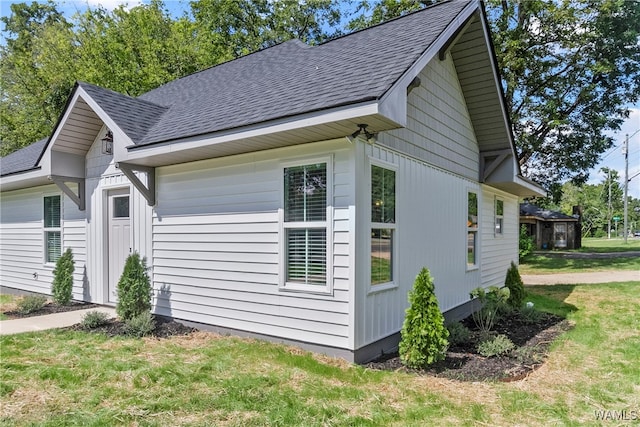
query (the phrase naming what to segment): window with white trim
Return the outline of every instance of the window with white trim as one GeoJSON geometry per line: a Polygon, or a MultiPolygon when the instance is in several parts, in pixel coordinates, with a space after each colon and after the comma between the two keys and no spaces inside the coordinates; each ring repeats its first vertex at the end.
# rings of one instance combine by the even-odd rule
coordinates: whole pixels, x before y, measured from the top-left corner
{"type": "Polygon", "coordinates": [[[468,192],[467,226],[467,267],[473,267],[477,265],[478,225],[478,202],[477,193],[473,192],[468,192]]]}
{"type": "Polygon", "coordinates": [[[44,245],[45,263],[55,263],[61,255],[62,242],[61,229],[61,195],[57,195],[53,196],[44,196],[44,245]]]}
{"type": "Polygon", "coordinates": [[[327,205],[328,195],[327,162],[288,167],[284,168],[284,214],[285,264],[285,280],[286,284],[308,285],[322,287],[327,285],[327,205]]]}
{"type": "Polygon", "coordinates": [[[395,198],[396,194],[396,172],[377,165],[371,164],[371,171],[371,285],[378,285],[393,282],[394,278],[394,255],[393,251],[396,226],[395,198]]]}
{"type": "Polygon", "coordinates": [[[504,201],[496,198],[495,201],[495,236],[503,235],[504,217],[504,201]]]}

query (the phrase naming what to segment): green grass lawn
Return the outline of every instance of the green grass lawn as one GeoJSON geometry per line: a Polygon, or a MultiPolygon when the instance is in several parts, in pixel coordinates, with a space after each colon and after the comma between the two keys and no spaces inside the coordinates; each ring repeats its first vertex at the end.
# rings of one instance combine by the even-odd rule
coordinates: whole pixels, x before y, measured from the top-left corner
{"type": "Polygon", "coordinates": [[[617,252],[640,251],[640,238],[628,238],[625,245],[624,239],[618,238],[614,239],[598,238],[584,238],[582,241],[582,248],[577,251],[582,252],[592,252],[596,253],[611,252],[617,252]]]}
{"type": "Polygon", "coordinates": [[[379,372],[285,346],[200,332],[184,337],[159,340],[155,339],[110,338],[100,335],[70,331],[48,331],[0,337],[0,425],[138,425],[143,426],[208,425],[255,426],[269,425],[344,426],[501,425],[598,425],[595,410],[640,411],[640,315],[639,282],[616,284],[530,287],[531,297],[536,307],[566,315],[576,326],[554,344],[547,363],[523,381],[508,383],[467,383],[397,372],[379,372]]]}

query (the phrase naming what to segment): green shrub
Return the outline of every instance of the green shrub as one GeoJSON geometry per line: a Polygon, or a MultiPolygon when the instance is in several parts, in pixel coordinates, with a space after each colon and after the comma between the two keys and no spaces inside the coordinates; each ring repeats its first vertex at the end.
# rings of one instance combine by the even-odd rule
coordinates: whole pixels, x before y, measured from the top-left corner
{"type": "Polygon", "coordinates": [[[459,322],[454,322],[447,325],[447,329],[449,333],[449,337],[448,339],[449,343],[453,345],[460,344],[467,342],[470,338],[471,332],[466,326],[459,322]]]}
{"type": "Polygon", "coordinates": [[[437,361],[444,359],[445,354],[448,343],[447,339],[449,334],[444,325],[444,318],[439,308],[432,277],[428,269],[423,268],[416,278],[413,289],[409,294],[409,301],[410,305],[407,309],[401,333],[401,339],[399,347],[400,360],[407,366],[413,368],[423,368],[437,361]]]}
{"type": "Polygon", "coordinates": [[[125,321],[125,333],[130,336],[137,337],[142,337],[147,336],[152,334],[155,329],[156,323],[154,318],[152,314],[148,311],[147,311],[140,314],[125,321]]]}
{"type": "Polygon", "coordinates": [[[94,311],[87,312],[82,319],[81,323],[81,327],[87,330],[96,328],[104,325],[108,323],[109,319],[109,315],[104,312],[94,311]]]}
{"type": "Polygon", "coordinates": [[[486,289],[479,287],[473,290],[470,294],[471,298],[477,298],[481,305],[480,310],[473,312],[472,317],[476,325],[482,334],[486,334],[493,329],[493,327],[499,316],[499,312],[510,296],[510,290],[507,288],[499,288],[495,286],[491,286],[486,289]]]}
{"type": "Polygon", "coordinates": [[[544,316],[544,313],[541,312],[532,307],[524,306],[518,312],[519,316],[523,323],[528,324],[536,324],[540,322],[544,316]]]}
{"type": "Polygon", "coordinates": [[[485,357],[489,357],[501,355],[507,353],[515,348],[515,344],[506,336],[501,334],[489,339],[481,342],[477,347],[478,353],[485,357]]]}
{"type": "Polygon", "coordinates": [[[43,308],[47,301],[47,297],[43,295],[26,295],[17,302],[17,311],[24,315],[32,313],[37,311],[43,308]]]}
{"type": "Polygon", "coordinates": [[[72,298],[74,264],[75,264],[71,248],[67,248],[63,255],[58,258],[53,274],[52,293],[53,299],[56,304],[63,305],[69,304],[72,298]]]}
{"type": "Polygon", "coordinates": [[[519,309],[522,305],[524,301],[526,294],[523,282],[519,273],[518,268],[512,260],[510,267],[507,272],[505,280],[505,286],[509,289],[510,293],[509,297],[507,300],[508,305],[515,309],[519,309]]]}
{"type": "Polygon", "coordinates": [[[534,241],[533,237],[528,234],[526,225],[523,224],[520,229],[519,236],[519,255],[520,259],[532,253],[534,246],[534,241]]]}
{"type": "Polygon", "coordinates": [[[152,290],[149,278],[147,272],[146,261],[145,257],[141,259],[138,253],[133,253],[126,260],[123,273],[119,280],[117,287],[118,301],[116,307],[116,311],[119,317],[125,322],[143,313],[151,311],[151,304],[152,290]]]}

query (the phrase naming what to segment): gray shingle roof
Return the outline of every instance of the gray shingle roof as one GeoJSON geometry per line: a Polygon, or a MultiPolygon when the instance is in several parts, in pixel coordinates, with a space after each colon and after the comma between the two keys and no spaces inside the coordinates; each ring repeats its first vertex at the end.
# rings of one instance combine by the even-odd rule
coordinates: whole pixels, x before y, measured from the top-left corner
{"type": "Polygon", "coordinates": [[[34,168],[39,157],[46,145],[48,138],[44,138],[28,146],[14,152],[4,157],[0,158],[0,176],[8,175],[17,172],[25,171],[34,168]]]}
{"type": "Polygon", "coordinates": [[[520,216],[531,216],[539,218],[545,220],[566,220],[577,221],[577,218],[559,212],[541,208],[535,205],[527,203],[520,203],[520,216]]]}
{"type": "MultiPolygon", "coordinates": [[[[408,15],[311,47],[297,40],[292,40],[173,81],[135,98],[85,83],[78,83],[135,143],[140,146],[250,125],[272,120],[381,98],[451,23],[470,2],[458,0],[439,3],[408,15]]],[[[2,175],[32,168],[44,149],[46,140],[41,140],[2,159],[2,175]]]]}
{"type": "Polygon", "coordinates": [[[425,51],[469,2],[453,1],[438,4],[394,20],[312,47],[297,40],[293,40],[240,58],[166,84],[141,96],[143,100],[169,107],[168,111],[137,145],[143,145],[249,125],[266,121],[380,98],[425,51]]]}
{"type": "Polygon", "coordinates": [[[78,82],[79,86],[87,92],[119,127],[136,143],[142,140],[147,131],[156,123],[167,110],[167,108],[138,98],[134,98],[106,89],[84,82],[78,82]]]}

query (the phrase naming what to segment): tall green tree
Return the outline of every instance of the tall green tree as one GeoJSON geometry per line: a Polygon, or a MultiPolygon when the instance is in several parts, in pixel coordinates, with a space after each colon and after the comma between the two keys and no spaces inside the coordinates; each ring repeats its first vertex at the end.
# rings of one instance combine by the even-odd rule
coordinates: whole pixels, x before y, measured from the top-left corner
{"type": "MultiPolygon", "coordinates": [[[[640,96],[640,2],[620,0],[563,0],[557,1],[535,0],[486,0],[485,4],[492,33],[518,151],[518,159],[524,174],[544,184],[549,189],[569,178],[578,183],[586,181],[589,170],[598,163],[601,154],[613,144],[606,131],[618,129],[628,114],[627,105],[637,102],[640,96]]],[[[351,21],[350,28],[359,29],[417,9],[434,2],[410,0],[380,0],[372,2],[361,1],[360,15],[351,21]]]]}

